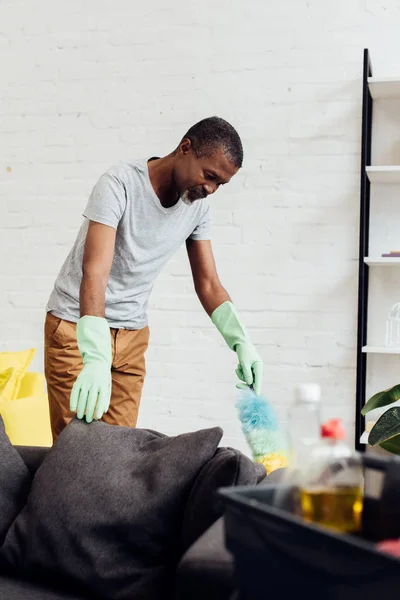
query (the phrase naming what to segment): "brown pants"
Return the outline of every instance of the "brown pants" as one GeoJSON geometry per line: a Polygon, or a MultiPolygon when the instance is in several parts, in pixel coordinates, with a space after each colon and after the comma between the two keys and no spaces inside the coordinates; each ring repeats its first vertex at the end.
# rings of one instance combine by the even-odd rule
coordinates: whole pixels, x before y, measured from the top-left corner
{"type": "MultiPolygon", "coordinates": [[[[76,338],[76,324],[59,318],[48,312],[45,320],[44,345],[44,361],[52,431],[54,441],[69,422],[73,416],[69,408],[70,394],[74,383],[83,365],[76,338]]],[[[149,327],[138,330],[110,329],[112,345],[112,392],[110,406],[108,412],[103,415],[102,420],[110,424],[134,427],[136,426],[144,378],[146,373],[145,364],[145,354],[149,339],[149,327]]]]}

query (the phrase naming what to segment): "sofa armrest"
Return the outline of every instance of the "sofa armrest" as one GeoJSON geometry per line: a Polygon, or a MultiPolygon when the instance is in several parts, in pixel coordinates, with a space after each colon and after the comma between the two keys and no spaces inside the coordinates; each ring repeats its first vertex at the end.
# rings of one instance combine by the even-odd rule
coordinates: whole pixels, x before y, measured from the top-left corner
{"type": "Polygon", "coordinates": [[[221,517],[192,545],[182,558],[177,569],[174,600],[216,600],[230,600],[234,592],[233,575],[233,557],[225,547],[224,518],[221,517]]]}

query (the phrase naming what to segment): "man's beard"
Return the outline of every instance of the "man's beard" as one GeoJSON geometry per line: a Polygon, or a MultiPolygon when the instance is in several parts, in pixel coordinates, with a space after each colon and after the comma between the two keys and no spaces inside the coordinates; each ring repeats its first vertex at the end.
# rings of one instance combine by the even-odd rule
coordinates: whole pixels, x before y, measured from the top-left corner
{"type": "Polygon", "coordinates": [[[206,198],[207,194],[204,189],[200,186],[196,187],[190,188],[184,192],[184,193],[181,197],[182,200],[185,204],[190,205],[195,201],[201,199],[206,198]]]}

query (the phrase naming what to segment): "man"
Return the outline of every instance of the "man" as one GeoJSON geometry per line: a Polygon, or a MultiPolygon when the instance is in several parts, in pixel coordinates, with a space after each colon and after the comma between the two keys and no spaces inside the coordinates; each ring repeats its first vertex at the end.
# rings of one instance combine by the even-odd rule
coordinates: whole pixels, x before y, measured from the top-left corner
{"type": "Polygon", "coordinates": [[[203,307],[231,349],[236,352],[239,364],[236,373],[243,383],[239,387],[253,386],[257,393],[261,389],[262,363],[236,310],[218,277],[210,240],[210,207],[207,197],[231,180],[242,165],[243,157],[242,143],[236,130],[222,118],[212,117],[203,120],[191,127],[175,150],[167,156],[140,160],[115,166],[102,175],[93,190],[83,214],[85,218],[73,247],[61,269],[48,302],[45,326],[45,369],[54,441],[75,413],[89,423],[95,418],[114,424],[135,427],[145,374],[145,354],[148,344],[147,306],[151,289],[160,270],[182,243],[186,243],[196,293],[203,307]]]}

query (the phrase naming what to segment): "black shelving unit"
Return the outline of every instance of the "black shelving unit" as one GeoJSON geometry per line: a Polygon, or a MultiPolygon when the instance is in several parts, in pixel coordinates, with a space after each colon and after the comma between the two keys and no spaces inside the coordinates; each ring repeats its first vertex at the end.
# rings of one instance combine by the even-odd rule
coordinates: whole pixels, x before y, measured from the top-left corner
{"type": "Polygon", "coordinates": [[[359,451],[365,451],[365,445],[360,443],[360,438],[365,429],[365,418],[360,414],[366,400],[366,388],[367,354],[362,351],[367,342],[368,298],[369,268],[364,259],[368,256],[369,238],[370,204],[370,182],[367,175],[366,168],[371,162],[372,123],[373,101],[369,88],[368,77],[372,77],[372,70],[370,56],[368,49],[364,49],[363,64],[362,120],[361,151],[360,192],[359,256],[358,293],[357,355],[356,367],[355,438],[355,448],[359,451]]]}

